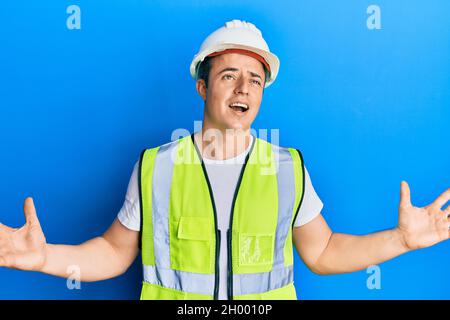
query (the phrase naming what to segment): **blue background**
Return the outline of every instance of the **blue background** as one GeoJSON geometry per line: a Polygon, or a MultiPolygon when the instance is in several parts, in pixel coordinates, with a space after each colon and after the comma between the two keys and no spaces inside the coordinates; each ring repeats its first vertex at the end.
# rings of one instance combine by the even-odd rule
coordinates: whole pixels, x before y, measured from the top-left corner
{"type": "MultiPolygon", "coordinates": [[[[324,203],[323,214],[335,232],[363,234],[394,227],[397,222],[400,180],[405,179],[410,183],[413,205],[422,206],[431,202],[450,185],[450,156],[448,123],[450,118],[450,1],[445,1],[234,1],[110,1],[29,1],[2,1],[0,14],[0,222],[18,228],[24,221],[22,208],[24,197],[33,196],[48,243],[76,244],[101,234],[109,227],[122,205],[130,175],[141,150],[168,142],[174,129],[183,128],[193,132],[194,120],[201,120],[203,106],[189,73],[189,64],[204,38],[229,20],[240,19],[255,23],[281,61],[280,73],[274,84],[265,91],[260,113],[253,128],[280,129],[280,145],[301,148],[316,191],[324,203]],[[366,27],[367,7],[372,4],[380,5],[382,30],[370,30],[366,27]],[[81,7],[81,30],[68,30],[66,8],[73,3],[81,7]]],[[[295,279],[299,299],[450,299],[450,245],[448,241],[430,248],[406,254],[381,265],[381,290],[370,290],[365,286],[369,275],[364,271],[345,275],[319,276],[309,271],[297,257],[295,263],[295,279]]],[[[63,299],[138,299],[140,289],[140,258],[126,273],[115,279],[93,283],[82,283],[82,290],[68,290],[64,279],[37,273],[0,268],[0,298],[63,299]]]]}

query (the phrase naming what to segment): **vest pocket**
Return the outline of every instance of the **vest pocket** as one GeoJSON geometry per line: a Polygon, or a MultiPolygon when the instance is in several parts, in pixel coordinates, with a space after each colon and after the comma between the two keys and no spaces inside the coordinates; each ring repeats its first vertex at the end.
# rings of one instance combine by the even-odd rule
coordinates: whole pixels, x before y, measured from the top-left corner
{"type": "Polygon", "coordinates": [[[177,234],[179,239],[209,241],[211,237],[210,228],[211,230],[211,219],[203,217],[197,217],[181,216],[180,220],[177,234]]]}
{"type": "Polygon", "coordinates": [[[212,247],[213,243],[213,223],[211,218],[203,217],[181,216],[176,229],[176,236],[171,236],[171,266],[173,269],[190,272],[203,273],[212,273],[214,262],[212,255],[214,251],[212,247]]]}
{"type": "Polygon", "coordinates": [[[239,266],[271,265],[273,264],[273,259],[274,234],[257,234],[239,233],[239,266]]]}

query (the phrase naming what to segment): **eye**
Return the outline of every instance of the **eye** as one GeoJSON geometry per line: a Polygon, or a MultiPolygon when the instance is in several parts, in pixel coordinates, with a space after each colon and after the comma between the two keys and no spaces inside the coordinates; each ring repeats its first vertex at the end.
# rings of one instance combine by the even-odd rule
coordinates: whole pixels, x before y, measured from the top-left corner
{"type": "Polygon", "coordinates": [[[252,83],[256,84],[260,86],[261,84],[261,82],[257,80],[252,80],[252,83]]]}
{"type": "Polygon", "coordinates": [[[231,74],[227,74],[223,76],[223,79],[228,80],[230,80],[234,78],[231,74]]]}

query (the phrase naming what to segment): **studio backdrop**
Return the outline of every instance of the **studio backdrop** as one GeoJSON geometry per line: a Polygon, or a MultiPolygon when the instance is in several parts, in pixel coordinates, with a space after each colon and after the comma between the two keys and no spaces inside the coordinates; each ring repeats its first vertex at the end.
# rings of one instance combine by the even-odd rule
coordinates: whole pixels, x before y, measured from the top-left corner
{"type": "MultiPolygon", "coordinates": [[[[220,0],[216,1],[172,0],[95,1],[73,0],[44,1],[6,0],[0,4],[0,222],[17,228],[24,223],[23,202],[28,195],[33,197],[48,243],[78,244],[103,233],[114,220],[123,203],[130,175],[142,149],[170,142],[174,130],[183,129],[191,134],[203,114],[203,102],[189,73],[189,64],[204,38],[227,21],[238,19],[256,24],[281,63],[277,81],[265,90],[259,115],[253,126],[257,134],[279,130],[279,144],[301,149],[315,189],[324,204],[322,213],[334,232],[364,234],[395,227],[397,223],[400,180],[409,181],[413,205],[422,206],[432,201],[450,185],[450,2],[446,0],[416,1],[316,1],[220,0]]],[[[308,270],[295,254],[295,283],[299,299],[450,299],[450,245],[448,241],[430,248],[409,253],[387,262],[356,273],[321,277],[308,270]]],[[[73,286],[64,279],[37,273],[0,268],[0,299],[139,299],[142,277],[139,257],[124,275],[110,280],[73,286]]]]}

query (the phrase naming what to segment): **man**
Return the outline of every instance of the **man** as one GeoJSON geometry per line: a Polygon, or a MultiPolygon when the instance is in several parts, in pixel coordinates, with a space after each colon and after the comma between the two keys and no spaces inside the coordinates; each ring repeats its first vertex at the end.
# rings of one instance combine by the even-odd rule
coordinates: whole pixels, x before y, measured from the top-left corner
{"type": "Polygon", "coordinates": [[[406,182],[401,183],[398,227],[394,229],[362,236],[333,233],[320,213],[323,205],[314,190],[300,152],[294,149],[275,146],[250,134],[250,128],[259,110],[264,87],[268,87],[277,77],[279,63],[277,57],[271,53],[259,30],[250,23],[232,20],[206,38],[191,65],[191,73],[196,80],[196,88],[205,103],[202,131],[143,152],[133,171],[124,205],[110,228],[101,236],[76,246],[47,244],[32,199],[27,197],[24,206],[26,224],[18,230],[0,224],[0,266],[25,270],[34,270],[66,278],[67,266],[76,264],[81,268],[81,281],[96,281],[111,278],[124,273],[133,262],[141,247],[144,276],[141,299],[296,299],[293,277],[292,242],[307,266],[316,274],[331,274],[357,271],[393,258],[409,251],[430,246],[449,238],[450,208],[442,209],[450,198],[449,188],[432,203],[422,208],[414,207],[410,201],[410,191],[406,182]]]}

